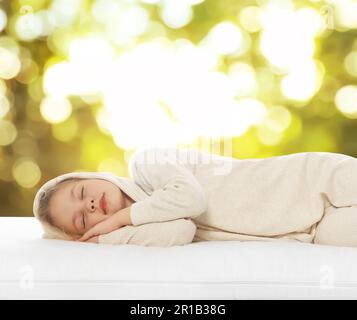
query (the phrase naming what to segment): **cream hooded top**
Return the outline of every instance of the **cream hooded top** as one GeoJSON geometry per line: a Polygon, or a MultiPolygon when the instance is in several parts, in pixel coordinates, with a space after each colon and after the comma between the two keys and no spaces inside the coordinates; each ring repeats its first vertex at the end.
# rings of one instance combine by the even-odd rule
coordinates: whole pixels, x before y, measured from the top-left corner
{"type": "Polygon", "coordinates": [[[357,191],[357,182],[353,181],[350,171],[357,172],[357,159],[343,154],[323,152],[306,152],[268,158],[242,160],[218,155],[193,149],[165,148],[149,148],[136,152],[129,161],[129,170],[131,178],[120,177],[108,172],[77,172],[64,174],[46,182],[39,190],[35,197],[33,209],[36,218],[39,198],[42,192],[68,177],[95,178],[105,179],[117,185],[124,192],[135,201],[131,206],[131,216],[132,224],[99,236],[99,243],[114,244],[132,244],[148,246],[164,246],[181,245],[201,240],[278,241],[293,241],[312,242],[314,237],[317,224],[323,217],[325,207],[332,204],[338,206],[357,205],[356,191],[350,190],[347,186],[354,186],[357,191]]]}

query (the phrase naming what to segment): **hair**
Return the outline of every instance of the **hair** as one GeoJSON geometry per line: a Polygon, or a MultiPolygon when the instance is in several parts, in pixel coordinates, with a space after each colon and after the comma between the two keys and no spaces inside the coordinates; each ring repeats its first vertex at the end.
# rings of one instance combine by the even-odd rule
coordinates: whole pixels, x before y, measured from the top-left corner
{"type": "Polygon", "coordinates": [[[82,180],[86,178],[67,178],[58,183],[54,186],[45,191],[41,196],[39,202],[38,214],[38,218],[41,224],[44,231],[43,238],[48,239],[74,240],[73,236],[67,233],[62,229],[56,226],[55,225],[49,208],[50,201],[55,193],[62,187],[63,183],[70,181],[82,180]]]}

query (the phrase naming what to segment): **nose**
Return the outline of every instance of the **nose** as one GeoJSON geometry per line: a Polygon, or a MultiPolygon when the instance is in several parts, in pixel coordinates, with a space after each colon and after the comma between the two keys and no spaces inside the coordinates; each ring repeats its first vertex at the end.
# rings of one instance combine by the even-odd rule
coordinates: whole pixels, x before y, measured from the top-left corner
{"type": "Polygon", "coordinates": [[[89,212],[94,212],[95,210],[94,201],[92,198],[89,202],[89,212]]]}

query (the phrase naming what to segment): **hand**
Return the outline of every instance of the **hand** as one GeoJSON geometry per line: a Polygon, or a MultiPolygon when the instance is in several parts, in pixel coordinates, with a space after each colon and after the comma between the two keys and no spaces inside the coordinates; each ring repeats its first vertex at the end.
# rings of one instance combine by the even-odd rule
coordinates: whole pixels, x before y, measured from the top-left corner
{"type": "Polygon", "coordinates": [[[100,238],[97,236],[93,236],[95,237],[92,237],[85,242],[97,243],[100,241],[98,239],[100,238]]]}
{"type": "Polygon", "coordinates": [[[130,218],[130,207],[127,207],[115,213],[111,216],[105,220],[98,223],[82,235],[83,236],[78,239],[78,241],[86,241],[91,238],[94,237],[99,237],[99,235],[108,233],[128,224],[128,215],[130,218]]]}
{"type": "MultiPolygon", "coordinates": [[[[99,243],[99,238],[98,236],[94,236],[90,238],[87,240],[82,242],[96,243],[99,243]]],[[[79,236],[76,240],[75,238],[74,241],[80,241],[80,238],[83,236],[79,236]]]]}

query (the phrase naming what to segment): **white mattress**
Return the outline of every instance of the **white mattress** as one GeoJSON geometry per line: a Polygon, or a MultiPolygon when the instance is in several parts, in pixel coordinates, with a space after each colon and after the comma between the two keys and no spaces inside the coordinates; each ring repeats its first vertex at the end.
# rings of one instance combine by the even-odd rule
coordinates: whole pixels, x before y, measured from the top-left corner
{"type": "Polygon", "coordinates": [[[205,241],[167,248],[147,247],[132,245],[110,245],[42,239],[40,226],[34,217],[0,217],[0,299],[168,299],[357,299],[357,248],[325,246],[305,243],[273,242],[205,241]]]}

